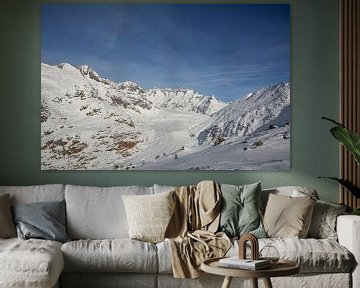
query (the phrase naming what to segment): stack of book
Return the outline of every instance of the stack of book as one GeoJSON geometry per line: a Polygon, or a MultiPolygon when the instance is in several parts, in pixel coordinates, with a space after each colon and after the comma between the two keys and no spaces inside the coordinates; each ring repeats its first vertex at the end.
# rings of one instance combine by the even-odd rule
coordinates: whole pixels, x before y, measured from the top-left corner
{"type": "Polygon", "coordinates": [[[269,267],[271,266],[271,262],[269,260],[265,259],[254,260],[248,259],[241,259],[237,256],[227,258],[223,258],[219,260],[219,266],[233,268],[241,269],[254,270],[264,269],[269,267]]]}

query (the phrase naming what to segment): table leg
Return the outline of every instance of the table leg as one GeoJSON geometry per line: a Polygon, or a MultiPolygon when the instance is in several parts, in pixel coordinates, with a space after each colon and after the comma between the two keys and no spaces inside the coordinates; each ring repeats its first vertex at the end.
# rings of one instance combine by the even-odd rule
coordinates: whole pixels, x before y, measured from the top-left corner
{"type": "Polygon", "coordinates": [[[232,277],[230,276],[225,276],[222,286],[222,288],[230,288],[231,280],[232,282],[232,277]]]}
{"type": "Polygon", "coordinates": [[[265,288],[273,288],[270,278],[266,277],[267,278],[263,278],[265,286],[265,288]]]}
{"type": "Polygon", "coordinates": [[[251,278],[252,283],[252,287],[254,288],[258,288],[258,279],[256,278],[251,278]]]}

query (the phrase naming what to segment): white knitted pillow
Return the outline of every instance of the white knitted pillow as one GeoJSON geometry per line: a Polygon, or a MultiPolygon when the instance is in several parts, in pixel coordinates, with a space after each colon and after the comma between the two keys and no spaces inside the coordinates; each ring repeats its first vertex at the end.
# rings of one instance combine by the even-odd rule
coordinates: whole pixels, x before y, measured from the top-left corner
{"type": "Polygon", "coordinates": [[[174,191],[152,195],[126,195],[122,196],[126,212],[129,229],[129,238],[154,243],[161,242],[164,238],[167,227],[174,211],[175,203],[173,196],[174,191]]]}

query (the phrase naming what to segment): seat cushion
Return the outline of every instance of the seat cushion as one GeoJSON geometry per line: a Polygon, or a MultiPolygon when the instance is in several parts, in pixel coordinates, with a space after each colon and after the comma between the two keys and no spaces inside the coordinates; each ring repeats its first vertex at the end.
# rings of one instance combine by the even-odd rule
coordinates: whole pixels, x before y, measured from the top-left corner
{"type": "MultiPolygon", "coordinates": [[[[279,253],[281,259],[285,259],[293,261],[301,265],[301,273],[341,273],[339,272],[347,273],[351,271],[355,262],[352,254],[344,247],[334,240],[326,239],[319,239],[277,238],[268,238],[266,239],[259,239],[259,248],[260,250],[266,245],[274,246],[279,253]]],[[[159,264],[159,273],[164,274],[172,273],[171,258],[171,249],[166,241],[157,244],[159,264]]],[[[238,243],[236,240],[227,254],[227,256],[233,256],[238,255],[238,243]]],[[[250,249],[247,254],[250,256],[250,249]]]]}
{"type": "Polygon", "coordinates": [[[163,241],[161,242],[156,244],[158,253],[157,252],[159,267],[158,272],[161,274],[172,274],[171,252],[171,248],[169,242],[170,241],[163,241]]]}
{"type": "Polygon", "coordinates": [[[81,240],[68,242],[63,245],[61,249],[63,253],[65,261],[65,272],[121,272],[144,273],[156,273],[158,267],[157,262],[157,253],[155,244],[124,238],[109,240],[111,239],[97,240],[81,240]]]}
{"type": "MultiPolygon", "coordinates": [[[[293,238],[269,238],[265,239],[259,239],[259,251],[265,246],[274,246],[278,252],[281,259],[285,259],[293,261],[297,263],[301,266],[301,273],[323,273],[332,272],[336,273],[345,272],[350,272],[355,262],[352,254],[343,246],[342,246],[336,241],[328,239],[315,239],[309,238],[305,239],[293,238]]],[[[237,242],[235,242],[233,246],[229,251],[227,255],[229,256],[233,256],[237,254],[238,248],[237,242]]],[[[268,255],[272,257],[276,255],[268,255]]]]}
{"type": "Polygon", "coordinates": [[[63,270],[64,264],[64,260],[61,251],[61,243],[54,241],[36,239],[24,240],[16,238],[9,239],[0,239],[0,287],[26,287],[28,288],[35,287],[39,288],[44,287],[48,288],[54,286],[63,270]]]}

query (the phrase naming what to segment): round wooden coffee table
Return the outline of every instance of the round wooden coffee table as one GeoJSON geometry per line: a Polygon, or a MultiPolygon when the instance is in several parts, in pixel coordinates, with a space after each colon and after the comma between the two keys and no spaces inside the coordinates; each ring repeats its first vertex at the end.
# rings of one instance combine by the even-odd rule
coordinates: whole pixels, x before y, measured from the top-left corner
{"type": "Polygon", "coordinates": [[[233,277],[252,278],[253,288],[258,288],[258,278],[263,278],[264,282],[266,288],[272,288],[270,277],[289,276],[300,272],[300,266],[294,262],[286,260],[280,260],[269,268],[258,270],[247,270],[243,269],[231,268],[219,266],[218,260],[222,258],[212,258],[203,261],[201,265],[201,270],[211,274],[221,275],[225,277],[222,288],[229,288],[233,277]]]}

